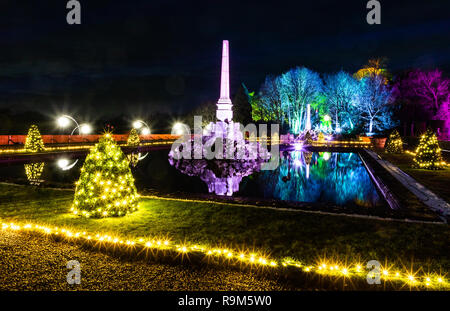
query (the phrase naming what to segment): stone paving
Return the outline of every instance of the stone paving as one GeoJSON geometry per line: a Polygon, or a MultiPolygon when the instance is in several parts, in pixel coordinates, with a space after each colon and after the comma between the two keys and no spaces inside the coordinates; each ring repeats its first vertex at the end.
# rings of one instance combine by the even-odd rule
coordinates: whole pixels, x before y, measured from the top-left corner
{"type": "Polygon", "coordinates": [[[388,161],[382,159],[374,152],[370,150],[366,150],[369,155],[375,160],[384,168],[394,177],[408,189],[418,197],[422,202],[440,215],[447,217],[450,215],[450,204],[445,201],[432,192],[403,171],[388,161]]]}

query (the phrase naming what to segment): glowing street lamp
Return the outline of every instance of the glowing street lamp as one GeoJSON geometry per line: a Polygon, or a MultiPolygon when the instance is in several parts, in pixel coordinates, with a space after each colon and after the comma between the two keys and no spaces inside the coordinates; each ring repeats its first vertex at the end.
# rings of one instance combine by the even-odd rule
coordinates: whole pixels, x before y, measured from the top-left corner
{"type": "Polygon", "coordinates": [[[80,133],[83,134],[87,134],[91,133],[92,129],[92,127],[88,124],[81,124],[79,128],[80,129],[80,133]]]}
{"type": "MultiPolygon", "coordinates": [[[[58,125],[61,127],[67,127],[70,123],[70,117],[65,115],[60,117],[57,120],[58,125]]],[[[72,121],[76,122],[75,120],[72,121]]]]}
{"type": "MultiPolygon", "coordinates": [[[[150,128],[147,123],[142,120],[137,120],[133,122],[133,128],[137,129],[135,130],[140,130],[142,135],[148,135],[151,133],[150,128]]],[[[139,161],[143,159],[148,156],[148,151],[145,155],[141,156],[140,153],[139,153],[137,161],[139,161]]]]}
{"type": "Polygon", "coordinates": [[[133,127],[136,129],[140,129],[144,123],[144,122],[140,120],[137,120],[133,122],[133,127]]]}
{"type": "Polygon", "coordinates": [[[189,131],[186,125],[180,122],[178,122],[174,124],[172,128],[172,135],[181,135],[189,133],[189,131]]]}
{"type": "Polygon", "coordinates": [[[133,122],[133,128],[137,129],[138,131],[139,129],[141,130],[141,134],[146,135],[150,134],[150,128],[147,123],[141,120],[137,120],[133,122]]]}
{"type": "Polygon", "coordinates": [[[92,129],[92,128],[89,124],[83,123],[85,124],[80,124],[72,117],[68,115],[61,115],[57,120],[57,122],[59,126],[64,128],[70,125],[70,120],[74,122],[76,126],[72,131],[70,135],[74,135],[72,134],[78,129],[79,134],[87,134],[91,133],[92,129]]]}
{"type": "MultiPolygon", "coordinates": [[[[76,126],[75,127],[72,131],[70,135],[71,137],[77,129],[80,135],[92,133],[92,128],[89,124],[83,123],[84,124],[79,124],[74,118],[68,115],[61,115],[57,120],[58,125],[63,128],[65,128],[69,126],[72,120],[74,122],[76,126]]],[[[57,165],[63,170],[69,170],[75,166],[78,161],[78,159],[77,158],[74,162],[70,163],[70,161],[64,158],[57,160],[57,165]]]]}

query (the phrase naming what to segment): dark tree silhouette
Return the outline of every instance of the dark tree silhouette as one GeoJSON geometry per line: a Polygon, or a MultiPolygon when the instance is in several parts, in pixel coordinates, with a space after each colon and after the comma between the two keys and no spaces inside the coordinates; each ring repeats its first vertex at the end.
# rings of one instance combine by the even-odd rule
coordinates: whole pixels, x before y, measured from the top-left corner
{"type": "Polygon", "coordinates": [[[244,126],[252,122],[252,108],[249,99],[248,91],[245,85],[242,83],[232,101],[233,103],[233,121],[238,122],[244,125],[244,126]]]}

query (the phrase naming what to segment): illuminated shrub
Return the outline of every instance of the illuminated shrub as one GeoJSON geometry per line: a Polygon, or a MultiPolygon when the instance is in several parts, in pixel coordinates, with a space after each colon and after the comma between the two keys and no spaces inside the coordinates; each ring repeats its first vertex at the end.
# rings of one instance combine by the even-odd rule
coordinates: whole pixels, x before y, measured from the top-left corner
{"type": "Polygon", "coordinates": [[[40,162],[36,163],[32,163],[26,164],[24,165],[25,171],[27,178],[31,185],[35,185],[38,186],[42,181],[41,179],[40,181],[41,174],[42,175],[45,164],[44,162],[40,162]]]}
{"type": "Polygon", "coordinates": [[[25,146],[25,150],[28,152],[40,152],[45,150],[44,144],[38,128],[36,125],[31,125],[26,138],[25,146]]]}
{"type": "Polygon", "coordinates": [[[401,138],[400,135],[397,130],[394,130],[390,135],[386,144],[385,151],[385,152],[390,153],[403,153],[403,143],[401,138]]]}
{"type": "Polygon", "coordinates": [[[134,147],[139,145],[140,143],[140,139],[138,134],[136,130],[136,129],[133,128],[130,133],[127,140],[127,144],[128,146],[132,146],[134,147]]]}
{"type": "Polygon", "coordinates": [[[318,135],[318,137],[317,141],[321,143],[325,142],[325,137],[323,133],[321,131],[318,135]]]}
{"type": "Polygon", "coordinates": [[[432,170],[437,169],[441,169],[444,164],[442,157],[440,148],[435,134],[430,128],[421,137],[419,145],[416,150],[416,155],[414,159],[414,167],[428,169],[432,170]]]}
{"type": "Polygon", "coordinates": [[[303,153],[305,164],[310,165],[312,158],[313,153],[311,152],[306,152],[308,151],[304,152],[303,153]]]}
{"type": "Polygon", "coordinates": [[[91,150],[86,159],[81,171],[80,179],[76,183],[76,187],[74,199],[71,211],[75,214],[90,217],[122,216],[130,212],[137,211],[139,196],[136,189],[131,171],[129,167],[129,162],[120,148],[113,139],[110,133],[106,133],[100,140],[91,150]]]}
{"type": "Polygon", "coordinates": [[[313,142],[313,141],[310,131],[307,131],[304,138],[305,142],[307,145],[311,145],[313,142]]]}
{"type": "MultiPolygon", "coordinates": [[[[28,152],[40,152],[45,150],[44,144],[41,135],[37,126],[35,125],[31,125],[28,131],[25,144],[25,150],[28,152]]],[[[24,165],[25,171],[27,178],[31,185],[39,185],[41,182],[40,178],[43,172],[43,170],[45,165],[42,161],[37,163],[29,163],[24,165]]]]}
{"type": "MultiPolygon", "coordinates": [[[[135,147],[139,146],[140,142],[140,139],[136,129],[133,128],[131,131],[127,140],[127,145],[131,147],[135,147]]],[[[133,151],[127,155],[128,160],[129,160],[131,165],[134,167],[136,166],[139,160],[140,153],[136,152],[138,151],[133,151]]]]}

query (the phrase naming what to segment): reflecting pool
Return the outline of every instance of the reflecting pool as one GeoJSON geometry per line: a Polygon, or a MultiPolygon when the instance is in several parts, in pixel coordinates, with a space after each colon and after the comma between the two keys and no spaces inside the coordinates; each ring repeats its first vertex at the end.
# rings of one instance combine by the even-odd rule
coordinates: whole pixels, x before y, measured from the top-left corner
{"type": "MultiPolygon", "coordinates": [[[[362,162],[357,153],[338,153],[294,151],[282,151],[280,155],[280,164],[277,169],[270,171],[261,171],[261,162],[253,161],[216,161],[194,160],[181,163],[170,162],[167,150],[153,151],[145,158],[130,166],[136,181],[137,191],[150,190],[163,194],[170,193],[213,194],[223,196],[235,196],[253,198],[257,200],[262,198],[295,202],[308,202],[332,204],[348,207],[365,207],[384,206],[384,202],[379,196],[362,162]]],[[[0,165],[0,180],[9,181],[18,180],[23,183],[45,186],[65,186],[72,187],[79,176],[84,160],[83,156],[70,170],[62,170],[58,165],[57,161],[32,164],[22,164],[0,165]]]]}
{"type": "Polygon", "coordinates": [[[287,201],[300,202],[313,202],[330,203],[338,205],[352,205],[370,207],[383,204],[374,186],[366,169],[358,155],[354,153],[336,153],[322,152],[286,151],[281,153],[280,166],[274,171],[261,171],[243,181],[238,195],[244,194],[248,196],[270,198],[287,201]]]}

